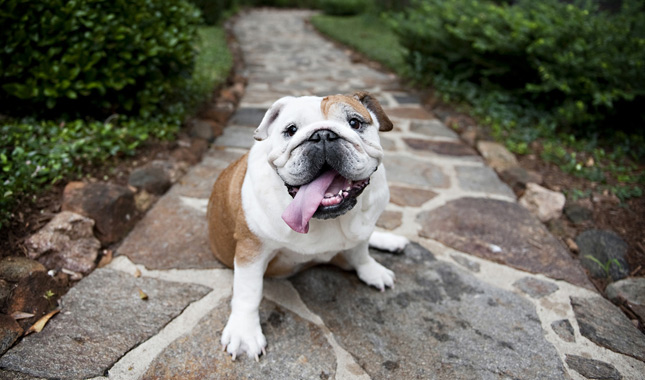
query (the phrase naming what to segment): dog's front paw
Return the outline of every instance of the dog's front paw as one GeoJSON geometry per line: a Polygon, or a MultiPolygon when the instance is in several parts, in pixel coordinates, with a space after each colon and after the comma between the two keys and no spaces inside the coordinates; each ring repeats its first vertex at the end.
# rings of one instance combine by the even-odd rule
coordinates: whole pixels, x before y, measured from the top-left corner
{"type": "Polygon", "coordinates": [[[238,316],[232,314],[226,326],[223,331],[221,341],[223,347],[232,357],[234,361],[239,354],[244,353],[258,361],[260,354],[265,354],[266,340],[261,328],[258,317],[238,316]]]}
{"type": "Polygon", "coordinates": [[[381,291],[385,291],[385,287],[393,287],[395,278],[394,272],[381,265],[372,258],[368,263],[361,265],[356,268],[357,274],[360,279],[367,284],[375,287],[381,291]]]}

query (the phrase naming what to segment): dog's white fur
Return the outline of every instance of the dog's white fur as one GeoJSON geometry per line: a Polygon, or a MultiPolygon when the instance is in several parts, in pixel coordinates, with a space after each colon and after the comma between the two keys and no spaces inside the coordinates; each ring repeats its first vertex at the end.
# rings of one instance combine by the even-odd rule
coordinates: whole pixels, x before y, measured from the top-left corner
{"type": "MultiPolygon", "coordinates": [[[[234,288],[230,318],[223,332],[221,343],[234,359],[243,352],[256,359],[265,351],[266,341],[260,326],[259,307],[262,297],[263,278],[268,266],[287,269],[286,276],[313,263],[332,262],[346,269],[354,269],[362,281],[382,291],[387,287],[392,287],[395,279],[394,273],[377,262],[368,253],[368,242],[378,248],[393,251],[401,250],[409,242],[405,238],[386,233],[374,233],[375,223],[389,201],[389,192],[384,168],[381,161],[383,155],[378,134],[383,116],[368,109],[372,120],[360,133],[348,127],[346,115],[353,112],[351,106],[340,101],[330,106],[327,115],[321,107],[324,98],[315,97],[287,98],[279,99],[267,113],[255,134],[257,141],[249,151],[246,172],[241,189],[241,202],[248,229],[261,243],[252,254],[252,259],[238,260],[237,247],[234,265],[234,288]],[[343,215],[327,220],[311,219],[309,233],[303,234],[293,231],[281,218],[282,213],[292,200],[285,187],[285,181],[297,181],[299,160],[303,160],[302,143],[318,129],[329,129],[341,137],[348,147],[352,167],[350,171],[356,175],[355,180],[370,177],[370,183],[358,197],[356,205],[343,215]],[[290,138],[284,137],[284,127],[294,122],[299,126],[297,134],[290,138]]],[[[209,210],[209,219],[217,216],[209,210]]]]}

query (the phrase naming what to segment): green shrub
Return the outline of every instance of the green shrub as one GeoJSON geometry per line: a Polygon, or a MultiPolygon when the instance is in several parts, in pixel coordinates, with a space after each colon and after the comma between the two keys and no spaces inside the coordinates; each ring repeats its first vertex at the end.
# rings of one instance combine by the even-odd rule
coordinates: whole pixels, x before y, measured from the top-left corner
{"type": "Polygon", "coordinates": [[[182,101],[174,103],[160,112],[145,118],[141,117],[113,116],[104,121],[94,121],[82,119],[58,119],[63,121],[46,121],[30,119],[18,120],[0,120],[0,229],[8,222],[16,205],[26,202],[53,183],[62,179],[80,176],[88,165],[103,164],[115,157],[134,154],[135,150],[151,138],[164,140],[174,137],[187,111],[194,109],[212,94],[213,88],[226,80],[232,67],[232,58],[227,46],[224,29],[216,27],[201,27],[198,32],[199,38],[196,42],[197,55],[193,76],[188,80],[181,96],[182,101]]]}
{"type": "Polygon", "coordinates": [[[346,16],[357,15],[365,12],[370,5],[371,5],[371,1],[367,0],[320,0],[320,7],[325,13],[329,15],[342,16],[346,16]]]}
{"type": "Polygon", "coordinates": [[[235,0],[191,0],[201,11],[204,22],[208,25],[216,25],[226,18],[227,16],[231,14],[237,5],[235,0]]]}
{"type": "MultiPolygon", "coordinates": [[[[407,61],[410,76],[420,83],[432,83],[442,92],[470,102],[479,102],[482,108],[498,105],[506,112],[531,124],[541,124],[552,133],[555,126],[597,131],[602,122],[615,117],[623,123],[637,120],[641,123],[645,114],[645,17],[643,0],[625,0],[623,9],[615,14],[599,11],[589,6],[577,6],[556,0],[533,1],[521,0],[512,5],[470,0],[425,0],[415,2],[411,8],[392,17],[392,26],[408,50],[407,61]]],[[[623,126],[613,124],[612,129],[623,126]]]]}
{"type": "Polygon", "coordinates": [[[175,102],[176,90],[182,88],[190,78],[195,58],[194,42],[200,19],[199,11],[189,2],[180,0],[119,0],[109,1],[87,0],[0,0],[0,38],[4,45],[0,53],[0,113],[20,116],[38,114],[85,116],[104,117],[113,113],[148,116],[175,102]]]}

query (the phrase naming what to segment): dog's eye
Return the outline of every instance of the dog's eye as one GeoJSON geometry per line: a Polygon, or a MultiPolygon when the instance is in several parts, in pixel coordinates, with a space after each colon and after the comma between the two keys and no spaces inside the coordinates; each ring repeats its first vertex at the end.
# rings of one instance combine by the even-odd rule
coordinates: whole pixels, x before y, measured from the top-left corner
{"type": "Polygon", "coordinates": [[[357,130],[361,128],[362,127],[362,123],[359,119],[355,118],[353,118],[349,120],[349,124],[351,128],[357,130]]]}
{"type": "Polygon", "coordinates": [[[284,132],[285,135],[290,137],[294,136],[298,129],[294,124],[288,125],[284,132]]]}

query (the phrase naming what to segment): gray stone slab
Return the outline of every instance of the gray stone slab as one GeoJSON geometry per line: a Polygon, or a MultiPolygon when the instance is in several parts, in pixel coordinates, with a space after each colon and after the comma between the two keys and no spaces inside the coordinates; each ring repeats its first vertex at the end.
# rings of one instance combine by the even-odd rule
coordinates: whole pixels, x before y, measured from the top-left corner
{"type": "Polygon", "coordinates": [[[572,343],[576,341],[574,332],[573,328],[571,324],[566,318],[562,320],[554,321],[551,325],[551,327],[556,334],[564,341],[572,343]]]}
{"type": "Polygon", "coordinates": [[[217,147],[231,147],[248,149],[252,146],[255,141],[253,138],[254,128],[237,126],[232,125],[224,129],[223,134],[216,139],[214,145],[217,147]]]}
{"type": "Polygon", "coordinates": [[[445,124],[440,121],[435,119],[436,120],[420,121],[412,121],[410,127],[410,131],[418,133],[423,134],[430,137],[443,137],[458,140],[459,136],[453,131],[446,127],[445,124]]]}
{"type": "Polygon", "coordinates": [[[210,289],[203,286],[164,281],[148,278],[137,278],[125,273],[107,269],[98,269],[75,286],[61,299],[62,311],[51,319],[43,331],[26,337],[0,359],[0,367],[30,375],[51,378],[83,378],[101,376],[124,354],[156,333],[181,312],[187,305],[208,293],[210,289]],[[140,299],[139,288],[149,296],[147,300],[140,299]]]}
{"type": "Polygon", "coordinates": [[[126,238],[117,250],[117,254],[126,256],[135,263],[144,265],[147,269],[178,269],[201,268],[225,268],[211,253],[208,242],[207,220],[204,213],[186,205],[178,195],[169,194],[159,200],[126,238]]]}
{"type": "Polygon", "coordinates": [[[428,162],[401,155],[391,154],[386,153],[384,164],[386,168],[388,181],[416,186],[420,186],[428,188],[448,188],[451,182],[439,166],[432,164],[428,162]]]}
{"type": "Polygon", "coordinates": [[[436,209],[422,212],[417,215],[417,222],[421,225],[420,236],[436,240],[457,250],[533,273],[541,273],[547,276],[589,288],[594,289],[580,265],[572,258],[564,245],[550,234],[546,227],[530,214],[528,210],[515,203],[483,198],[460,198],[436,209]]]}
{"type": "Polygon", "coordinates": [[[234,379],[331,379],[335,376],[336,360],[333,350],[319,327],[307,321],[269,301],[264,300],[260,307],[260,319],[262,328],[268,343],[267,354],[261,357],[259,363],[243,354],[233,362],[228,354],[222,351],[220,343],[221,332],[226,324],[230,310],[229,299],[203,318],[195,329],[172,343],[152,362],[142,379],[182,379],[187,380],[234,379]]]}
{"type": "Polygon", "coordinates": [[[534,307],[531,303],[516,294],[489,286],[451,264],[435,261],[431,254],[419,252],[418,248],[399,256],[372,252],[375,257],[397,274],[396,288],[381,293],[363,284],[354,274],[328,267],[316,267],[294,277],[292,282],[309,308],[320,316],[342,346],[353,355],[364,370],[374,379],[494,379],[505,378],[538,379],[566,379],[564,369],[556,351],[546,340],[534,307]]]}
{"type": "Polygon", "coordinates": [[[518,280],[512,285],[533,298],[538,299],[553,293],[560,288],[554,283],[530,277],[525,277],[518,280]]]}
{"type": "Polygon", "coordinates": [[[566,361],[568,366],[586,378],[591,379],[616,380],[621,380],[623,377],[617,369],[613,365],[597,360],[582,357],[574,355],[566,355],[566,361]]]}
{"type": "Polygon", "coordinates": [[[593,342],[616,352],[631,356],[645,362],[645,337],[630,321],[620,310],[609,301],[600,297],[591,298],[571,297],[571,303],[577,319],[581,334],[593,342]]]}
{"type": "Polygon", "coordinates": [[[234,125],[250,127],[258,127],[267,110],[266,108],[250,108],[242,107],[238,108],[229,121],[229,125],[234,125]]]}
{"type": "Polygon", "coordinates": [[[462,190],[492,194],[503,195],[515,199],[515,195],[511,189],[506,184],[501,181],[495,172],[490,167],[480,166],[458,166],[455,168],[459,185],[462,190]]]}

